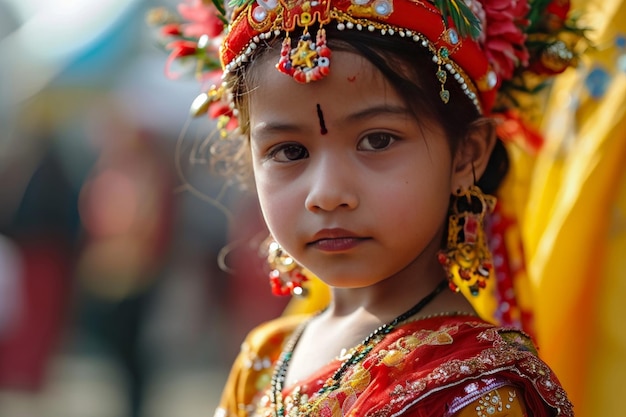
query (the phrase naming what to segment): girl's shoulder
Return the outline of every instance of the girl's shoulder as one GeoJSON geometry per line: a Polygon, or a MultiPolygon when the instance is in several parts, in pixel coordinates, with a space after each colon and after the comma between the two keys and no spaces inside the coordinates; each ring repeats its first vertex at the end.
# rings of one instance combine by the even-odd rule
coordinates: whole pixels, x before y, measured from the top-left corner
{"type": "Polygon", "coordinates": [[[234,416],[247,415],[249,409],[261,386],[267,385],[271,378],[273,366],[278,359],[286,340],[298,326],[304,323],[310,315],[288,315],[260,324],[248,333],[232,366],[215,416],[234,416]]]}

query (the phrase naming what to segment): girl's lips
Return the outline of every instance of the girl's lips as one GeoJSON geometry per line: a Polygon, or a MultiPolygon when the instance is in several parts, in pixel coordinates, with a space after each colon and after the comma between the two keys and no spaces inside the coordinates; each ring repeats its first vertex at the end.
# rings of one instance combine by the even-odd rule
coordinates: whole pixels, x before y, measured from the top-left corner
{"type": "Polygon", "coordinates": [[[333,252],[350,250],[369,238],[361,237],[354,233],[344,229],[334,228],[336,229],[325,229],[321,230],[313,236],[313,238],[309,245],[323,251],[333,252]]]}
{"type": "Polygon", "coordinates": [[[337,252],[346,251],[351,249],[357,246],[366,240],[368,238],[350,237],[342,237],[338,238],[327,238],[319,239],[309,244],[320,250],[328,252],[337,252]]]}

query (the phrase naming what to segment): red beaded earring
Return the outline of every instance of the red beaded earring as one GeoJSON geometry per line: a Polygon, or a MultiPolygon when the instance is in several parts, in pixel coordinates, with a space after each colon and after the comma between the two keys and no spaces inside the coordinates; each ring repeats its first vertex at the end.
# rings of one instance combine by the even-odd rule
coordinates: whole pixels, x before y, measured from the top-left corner
{"type": "Polygon", "coordinates": [[[284,296],[291,295],[302,296],[306,295],[306,291],[302,284],[309,279],[303,272],[303,268],[271,237],[266,240],[268,255],[267,260],[271,270],[269,276],[271,289],[273,294],[279,296],[284,296]]]}

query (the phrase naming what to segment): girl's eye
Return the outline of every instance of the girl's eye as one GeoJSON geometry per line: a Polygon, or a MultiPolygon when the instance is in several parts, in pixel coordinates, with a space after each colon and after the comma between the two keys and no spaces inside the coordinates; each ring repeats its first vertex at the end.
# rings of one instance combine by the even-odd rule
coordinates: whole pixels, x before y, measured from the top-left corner
{"type": "Polygon", "coordinates": [[[309,154],[307,150],[304,146],[297,144],[289,143],[291,144],[285,144],[279,145],[270,150],[267,158],[279,162],[289,162],[307,158],[309,154]]]}
{"type": "Polygon", "coordinates": [[[361,139],[358,145],[358,150],[375,151],[384,150],[397,140],[394,136],[388,133],[380,133],[375,133],[369,134],[361,139]]]}

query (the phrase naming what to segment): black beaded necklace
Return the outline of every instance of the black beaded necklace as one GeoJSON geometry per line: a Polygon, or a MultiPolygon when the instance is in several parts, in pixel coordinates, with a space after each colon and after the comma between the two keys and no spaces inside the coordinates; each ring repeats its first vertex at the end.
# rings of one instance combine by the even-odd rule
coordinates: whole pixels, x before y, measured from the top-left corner
{"type": "MultiPolygon", "coordinates": [[[[419,312],[437,296],[449,284],[444,279],[435,289],[407,311],[401,314],[388,323],[382,325],[367,336],[347,357],[331,378],[327,380],[323,386],[318,390],[317,394],[320,395],[326,394],[339,388],[341,379],[350,366],[354,365],[362,361],[373,348],[388,334],[399,324],[405,321],[419,312]]],[[[308,321],[300,325],[296,330],[286,345],[276,365],[271,381],[271,388],[270,397],[274,410],[275,417],[285,417],[285,408],[283,403],[282,392],[289,364],[296,346],[308,322],[308,321]]],[[[299,411],[298,416],[305,416],[309,413],[299,411]]]]}

